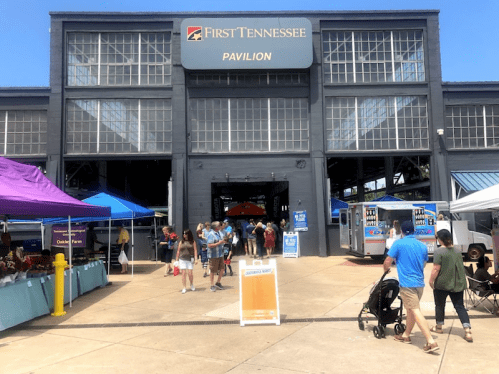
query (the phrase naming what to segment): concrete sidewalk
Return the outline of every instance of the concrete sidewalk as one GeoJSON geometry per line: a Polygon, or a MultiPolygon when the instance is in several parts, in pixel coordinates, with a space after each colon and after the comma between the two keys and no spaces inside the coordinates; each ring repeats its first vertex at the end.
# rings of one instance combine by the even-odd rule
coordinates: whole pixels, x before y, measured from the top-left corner
{"type": "MultiPolygon", "coordinates": [[[[498,365],[499,319],[479,307],[470,311],[474,343],[467,343],[463,338],[463,330],[450,301],[446,310],[446,323],[443,335],[434,334],[441,350],[432,354],[423,353],[424,338],[417,327],[413,331],[412,344],[402,344],[393,340],[393,325],[387,326],[387,339],[376,339],[371,331],[375,321],[368,323],[365,331],[359,331],[356,317],[368,298],[371,287],[382,275],[382,267],[371,260],[342,257],[285,259],[277,257],[281,326],[263,325],[239,326],[238,260],[244,257],[236,257],[233,262],[234,276],[222,278],[225,291],[209,292],[209,278],[203,278],[200,263],[195,267],[194,276],[195,291],[181,294],[181,277],[163,276],[165,267],[150,261],[136,262],[133,279],[130,274],[110,274],[111,285],[88,293],[75,300],[72,308],[65,306],[68,315],[61,317],[45,316],[0,333],[0,373],[7,373],[172,373],[377,373],[496,373],[498,365]]],[[[434,304],[431,290],[428,286],[424,293],[422,308],[431,326],[434,322],[434,304]]],[[[427,280],[431,270],[430,263],[425,270],[427,280]]]]}

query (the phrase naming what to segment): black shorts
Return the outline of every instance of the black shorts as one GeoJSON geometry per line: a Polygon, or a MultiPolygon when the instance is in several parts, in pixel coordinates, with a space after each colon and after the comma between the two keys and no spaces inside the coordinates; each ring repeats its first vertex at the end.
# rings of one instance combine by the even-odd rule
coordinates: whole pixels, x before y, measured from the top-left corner
{"type": "Polygon", "coordinates": [[[173,255],[173,250],[171,249],[164,249],[161,257],[161,261],[167,263],[171,263],[173,255]]]}

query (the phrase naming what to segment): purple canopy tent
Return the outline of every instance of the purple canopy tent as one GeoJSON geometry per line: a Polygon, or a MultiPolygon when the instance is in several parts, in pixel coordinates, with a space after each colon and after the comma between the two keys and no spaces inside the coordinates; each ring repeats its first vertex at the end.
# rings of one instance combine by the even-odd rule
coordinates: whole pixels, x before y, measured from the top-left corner
{"type": "Polygon", "coordinates": [[[78,200],[68,195],[55,186],[37,167],[29,165],[22,164],[0,157],[0,215],[23,218],[34,217],[43,217],[87,216],[110,217],[110,207],[97,206],[91,205],[78,200]]]}
{"type": "MultiPolygon", "coordinates": [[[[78,200],[68,195],[55,186],[39,169],[34,166],[22,164],[0,157],[0,214],[6,219],[12,217],[19,218],[68,217],[69,223],[68,222],[69,237],[71,237],[71,216],[86,216],[109,217],[111,213],[110,207],[97,206],[91,205],[78,200]]],[[[70,239],[69,244],[69,259],[71,264],[72,245],[70,239]]]]}

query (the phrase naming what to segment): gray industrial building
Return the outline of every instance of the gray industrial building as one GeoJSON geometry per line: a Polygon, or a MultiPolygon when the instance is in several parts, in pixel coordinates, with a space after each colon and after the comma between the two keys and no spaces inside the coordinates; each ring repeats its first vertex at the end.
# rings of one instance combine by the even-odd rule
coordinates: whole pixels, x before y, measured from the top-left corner
{"type": "MultiPolygon", "coordinates": [[[[323,256],[340,254],[337,229],[330,216],[330,197],[351,201],[365,201],[378,193],[401,194],[413,200],[451,200],[499,182],[499,82],[442,82],[438,10],[417,10],[413,11],[283,12],[102,13],[52,12],[51,17],[50,88],[0,88],[0,149],[4,157],[39,166],[60,188],[80,199],[104,190],[144,206],[169,209],[169,217],[177,231],[187,226],[194,230],[198,222],[225,218],[225,211],[238,203],[253,202],[265,207],[268,220],[293,219],[293,212],[306,212],[308,231],[300,232],[301,254],[323,256]]],[[[138,259],[150,258],[150,250],[136,251],[138,259]]]]}

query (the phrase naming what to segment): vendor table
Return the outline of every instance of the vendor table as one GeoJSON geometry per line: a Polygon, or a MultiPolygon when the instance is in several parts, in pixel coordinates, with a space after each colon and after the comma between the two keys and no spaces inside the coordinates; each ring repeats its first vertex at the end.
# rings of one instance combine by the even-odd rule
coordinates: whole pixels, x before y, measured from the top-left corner
{"type": "Polygon", "coordinates": [[[81,295],[85,293],[98,287],[101,287],[107,284],[107,274],[102,261],[98,261],[96,262],[92,262],[87,265],[79,266],[75,269],[77,273],[78,285],[78,294],[81,295]]]}
{"type": "MultiPolygon", "coordinates": [[[[49,275],[38,278],[28,278],[0,288],[0,331],[49,313],[53,309],[54,295],[54,275],[49,275]]],[[[102,261],[96,261],[87,265],[73,266],[72,285],[72,298],[73,300],[80,295],[96,288],[104,286],[108,283],[105,268],[102,261]]],[[[69,270],[65,270],[65,281],[64,304],[69,303],[69,270]]]]}
{"type": "Polygon", "coordinates": [[[40,278],[33,278],[18,281],[13,284],[0,288],[0,331],[4,330],[10,327],[46,314],[50,313],[42,288],[42,284],[40,278]]]}

